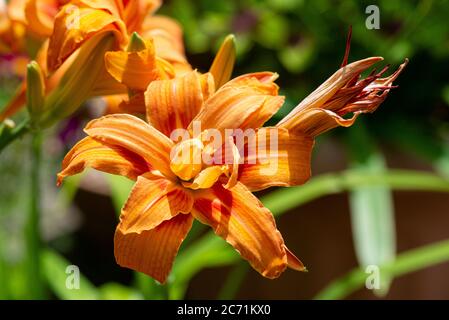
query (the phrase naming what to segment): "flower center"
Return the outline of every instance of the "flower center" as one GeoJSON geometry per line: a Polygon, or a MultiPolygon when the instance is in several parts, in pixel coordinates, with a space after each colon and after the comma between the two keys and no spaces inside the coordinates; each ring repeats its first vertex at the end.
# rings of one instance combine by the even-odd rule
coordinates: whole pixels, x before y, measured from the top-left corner
{"type": "Polygon", "coordinates": [[[185,181],[189,181],[201,172],[203,166],[202,161],[202,154],[203,146],[202,142],[198,139],[190,139],[182,142],[177,145],[172,149],[171,156],[171,160],[170,167],[174,174],[175,174],[181,179],[185,181]]]}

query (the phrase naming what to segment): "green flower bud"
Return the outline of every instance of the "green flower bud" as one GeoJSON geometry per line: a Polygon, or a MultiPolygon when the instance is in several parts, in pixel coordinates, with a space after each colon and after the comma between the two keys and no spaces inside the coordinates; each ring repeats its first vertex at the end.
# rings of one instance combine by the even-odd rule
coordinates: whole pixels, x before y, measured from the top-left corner
{"type": "Polygon", "coordinates": [[[137,32],[134,32],[131,36],[127,51],[130,52],[138,52],[146,49],[145,41],[140,36],[137,32]]]}
{"type": "Polygon", "coordinates": [[[27,65],[27,81],[26,100],[26,104],[29,112],[32,125],[36,125],[41,117],[44,110],[45,105],[45,86],[44,77],[42,73],[41,69],[39,65],[36,61],[33,61],[27,65]]]}

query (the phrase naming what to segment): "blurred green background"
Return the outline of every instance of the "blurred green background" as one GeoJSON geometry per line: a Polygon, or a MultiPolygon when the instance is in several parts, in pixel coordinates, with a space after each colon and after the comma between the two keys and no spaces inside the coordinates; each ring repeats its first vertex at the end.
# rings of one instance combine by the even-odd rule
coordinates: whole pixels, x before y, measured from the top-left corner
{"type": "MultiPolygon", "coordinates": [[[[130,185],[126,180],[90,171],[81,177],[70,178],[61,191],[55,188],[55,174],[65,153],[81,135],[82,124],[93,116],[86,110],[47,133],[40,185],[44,207],[41,228],[43,236],[42,255],[34,257],[27,243],[28,231],[25,216],[31,198],[29,188],[30,142],[27,138],[17,142],[0,155],[0,298],[119,299],[201,298],[332,299],[354,298],[421,299],[449,299],[449,181],[449,25],[447,21],[449,1],[441,0],[402,1],[262,0],[217,1],[203,0],[171,0],[165,2],[161,12],[177,19],[184,27],[186,47],[190,62],[201,71],[207,70],[220,43],[227,34],[235,33],[239,57],[234,75],[266,70],[279,72],[282,93],[288,97],[286,104],[275,118],[280,119],[338,68],[342,62],[349,25],[354,27],[350,62],[370,56],[383,56],[386,61],[393,71],[408,56],[410,63],[397,82],[399,88],[392,90],[389,97],[375,114],[364,116],[350,129],[337,129],[319,138],[314,152],[313,167],[314,178],[302,187],[276,190],[258,195],[277,216],[278,226],[289,246],[306,263],[309,273],[287,271],[276,281],[264,279],[246,265],[229,246],[198,223],[182,248],[167,286],[160,286],[147,277],[118,267],[113,258],[113,235],[119,209],[127,197],[130,185]],[[78,266],[83,276],[80,291],[66,288],[66,267],[71,264],[78,266]],[[380,8],[380,30],[366,29],[366,7],[373,4],[380,8]],[[380,290],[370,290],[365,287],[368,265],[380,266],[380,290]],[[41,279],[29,279],[27,270],[37,264],[41,271],[41,279]]],[[[2,75],[0,105],[12,94],[13,80],[2,75]]]]}

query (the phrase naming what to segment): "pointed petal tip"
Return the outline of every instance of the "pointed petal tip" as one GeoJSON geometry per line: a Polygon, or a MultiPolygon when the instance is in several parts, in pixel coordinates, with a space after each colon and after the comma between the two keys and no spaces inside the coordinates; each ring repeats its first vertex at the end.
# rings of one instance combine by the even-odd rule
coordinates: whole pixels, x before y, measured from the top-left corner
{"type": "Polygon", "coordinates": [[[230,42],[234,44],[235,44],[235,42],[236,38],[234,34],[230,34],[226,36],[225,41],[226,42],[230,42]]]}
{"type": "Polygon", "coordinates": [[[288,267],[294,270],[302,272],[307,272],[307,269],[301,261],[284,245],[284,248],[286,253],[287,259],[287,263],[288,267]]]}
{"type": "Polygon", "coordinates": [[[64,177],[59,174],[57,176],[56,186],[59,187],[61,187],[62,183],[63,183],[64,177]]]}

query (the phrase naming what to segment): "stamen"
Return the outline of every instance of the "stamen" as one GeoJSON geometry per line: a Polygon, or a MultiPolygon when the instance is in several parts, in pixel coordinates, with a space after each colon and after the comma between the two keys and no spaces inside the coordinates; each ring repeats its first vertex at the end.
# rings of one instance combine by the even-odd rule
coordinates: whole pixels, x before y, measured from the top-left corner
{"type": "Polygon", "coordinates": [[[352,24],[349,28],[346,44],[345,54],[342,62],[341,67],[345,67],[348,63],[349,56],[351,43],[352,35],[352,24]]]}

